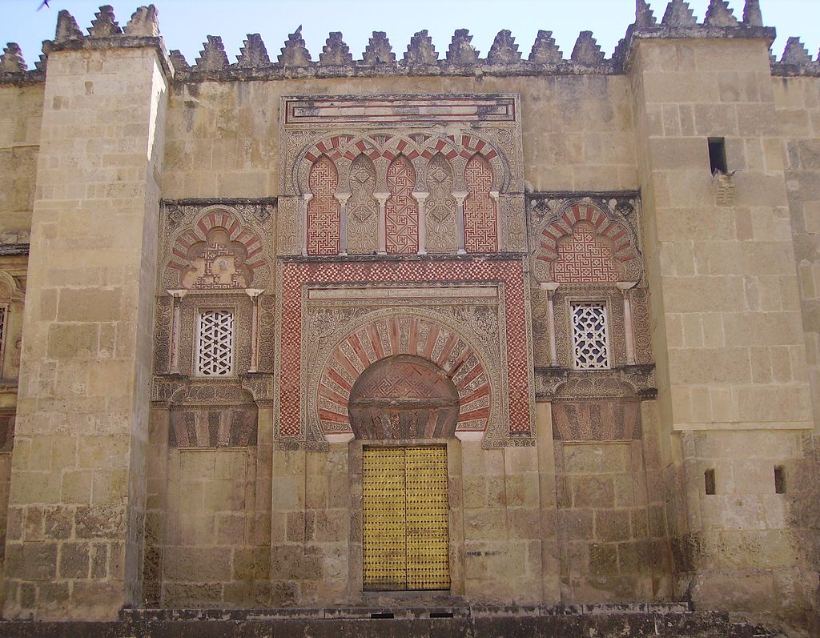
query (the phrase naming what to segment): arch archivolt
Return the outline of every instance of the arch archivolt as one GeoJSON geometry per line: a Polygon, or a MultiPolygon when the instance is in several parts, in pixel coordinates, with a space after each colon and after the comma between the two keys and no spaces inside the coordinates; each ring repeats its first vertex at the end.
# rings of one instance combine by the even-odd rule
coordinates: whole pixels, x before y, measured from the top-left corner
{"type": "Polygon", "coordinates": [[[239,217],[225,207],[217,205],[203,209],[190,224],[186,224],[171,241],[169,259],[166,266],[169,276],[179,287],[211,289],[232,288],[245,288],[266,283],[269,277],[269,267],[264,252],[264,245],[259,235],[247,227],[239,217]],[[221,279],[213,268],[222,261],[227,271],[221,279]]]}
{"type": "Polygon", "coordinates": [[[448,318],[415,309],[375,311],[348,323],[336,333],[338,337],[328,340],[318,359],[322,364],[316,367],[308,386],[307,407],[309,419],[318,425],[323,436],[353,433],[348,406],[353,386],[363,373],[375,363],[397,355],[411,355],[431,362],[452,382],[458,393],[459,407],[456,431],[486,432],[489,423],[499,422],[503,407],[499,370],[483,347],[448,318]]]}
{"type": "Polygon", "coordinates": [[[474,132],[447,133],[417,132],[411,133],[386,130],[369,132],[365,134],[347,131],[327,132],[305,145],[295,157],[292,168],[293,189],[296,194],[302,196],[311,192],[308,182],[311,167],[323,154],[335,162],[339,175],[339,184],[347,183],[351,163],[360,155],[366,155],[377,167],[377,191],[386,192],[386,173],[388,165],[402,154],[412,163],[418,177],[417,184],[426,184],[426,168],[431,158],[439,153],[451,164],[456,177],[454,187],[456,192],[465,191],[464,169],[469,159],[478,153],[485,158],[493,170],[493,191],[504,192],[510,183],[510,168],[503,151],[492,141],[474,132]]]}
{"type": "Polygon", "coordinates": [[[543,223],[536,235],[534,251],[537,276],[542,279],[563,283],[613,283],[617,281],[638,281],[642,275],[642,264],[637,235],[627,221],[589,200],[570,200],[552,216],[543,223]]]}

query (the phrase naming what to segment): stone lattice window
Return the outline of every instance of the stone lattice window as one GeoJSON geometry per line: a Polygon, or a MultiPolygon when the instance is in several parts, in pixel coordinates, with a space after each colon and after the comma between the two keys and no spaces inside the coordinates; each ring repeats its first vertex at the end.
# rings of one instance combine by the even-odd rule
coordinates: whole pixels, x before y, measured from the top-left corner
{"type": "Polygon", "coordinates": [[[204,376],[229,376],[233,370],[234,332],[234,313],[227,310],[211,310],[200,312],[198,320],[198,328],[196,366],[196,374],[204,376]]]}
{"type": "Polygon", "coordinates": [[[576,369],[606,369],[610,366],[609,362],[606,303],[601,302],[572,303],[571,311],[574,365],[576,369]]]}

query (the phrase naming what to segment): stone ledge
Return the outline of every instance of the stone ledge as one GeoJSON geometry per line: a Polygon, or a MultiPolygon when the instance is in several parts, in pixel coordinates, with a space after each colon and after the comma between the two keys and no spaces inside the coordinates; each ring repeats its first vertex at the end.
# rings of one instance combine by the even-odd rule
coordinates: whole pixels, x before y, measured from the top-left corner
{"type": "Polygon", "coordinates": [[[591,636],[654,636],[660,638],[775,638],[784,636],[775,630],[743,622],[734,622],[726,613],[685,611],[686,604],[667,604],[597,605],[549,608],[487,607],[430,608],[423,611],[427,616],[413,615],[413,610],[386,610],[381,608],[234,610],[124,610],[119,622],[56,622],[0,621],[0,636],[23,638],[53,637],[118,638],[149,635],[153,638],[173,638],[185,636],[216,638],[275,636],[281,638],[310,636],[314,638],[421,637],[471,636],[475,638],[502,636],[506,638],[587,638],[591,636]]]}

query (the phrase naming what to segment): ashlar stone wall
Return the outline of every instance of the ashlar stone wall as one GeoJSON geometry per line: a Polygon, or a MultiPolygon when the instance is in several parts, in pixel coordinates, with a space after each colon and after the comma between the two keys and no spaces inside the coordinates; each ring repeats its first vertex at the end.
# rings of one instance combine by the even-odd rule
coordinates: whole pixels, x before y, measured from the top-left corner
{"type": "Polygon", "coordinates": [[[7,244],[28,243],[35,191],[37,158],[40,142],[40,129],[42,120],[44,84],[39,83],[18,86],[6,85],[0,86],[0,112],[4,113],[0,119],[0,220],[0,243],[7,244]]]}
{"type": "Polygon", "coordinates": [[[656,353],[661,423],[673,433],[663,447],[668,491],[686,494],[677,514],[670,517],[679,577],[698,604],[754,608],[774,600],[783,612],[800,614],[813,587],[801,571],[800,540],[783,514],[783,499],[775,495],[774,465],[801,462],[813,452],[795,443],[813,430],[805,347],[780,132],[765,40],[723,41],[694,39],[665,41],[649,39],[639,41],[631,64],[638,128],[641,188],[648,214],[643,217],[649,283],[653,293],[653,345],[656,353]],[[721,181],[709,173],[708,136],[725,138],[731,190],[721,193],[721,181]],[[707,494],[707,470],[715,471],[715,495],[733,494],[716,506],[714,496],[707,494]],[[716,449],[731,449],[732,463],[716,449]]]}
{"type": "Polygon", "coordinates": [[[6,569],[6,615],[13,617],[34,614],[39,618],[111,618],[124,603],[142,599],[138,575],[142,567],[142,523],[145,495],[144,450],[147,439],[148,407],[146,400],[150,373],[159,191],[166,83],[154,48],[135,48],[104,51],[62,52],[51,55],[40,143],[28,282],[35,294],[28,297],[23,331],[24,349],[15,435],[18,453],[13,456],[6,569]]]}

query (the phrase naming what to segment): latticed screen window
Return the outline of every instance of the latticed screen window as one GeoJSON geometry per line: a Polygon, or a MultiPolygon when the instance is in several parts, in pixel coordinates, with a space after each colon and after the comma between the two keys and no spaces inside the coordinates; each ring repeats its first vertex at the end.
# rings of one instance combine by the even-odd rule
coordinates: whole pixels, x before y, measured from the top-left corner
{"type": "Polygon", "coordinates": [[[595,303],[572,303],[572,324],[574,364],[577,369],[608,369],[609,363],[606,304],[601,302],[595,303]]]}
{"type": "Polygon", "coordinates": [[[198,320],[196,368],[197,375],[208,376],[226,376],[231,374],[233,370],[234,332],[234,313],[226,310],[210,310],[200,312],[198,320]]]}

